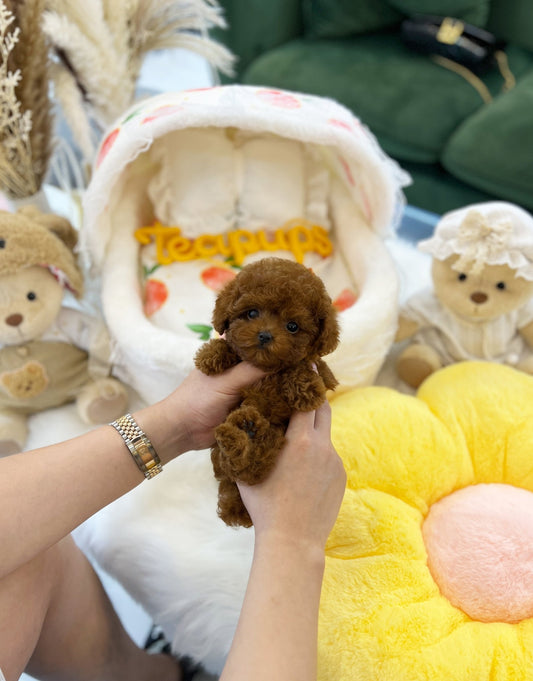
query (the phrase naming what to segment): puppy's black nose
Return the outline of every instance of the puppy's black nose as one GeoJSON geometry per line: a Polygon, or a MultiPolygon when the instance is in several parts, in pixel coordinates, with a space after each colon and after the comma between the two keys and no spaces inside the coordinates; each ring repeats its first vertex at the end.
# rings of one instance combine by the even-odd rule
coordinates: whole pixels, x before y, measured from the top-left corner
{"type": "Polygon", "coordinates": [[[272,339],[273,338],[271,333],[267,331],[260,331],[258,334],[258,339],[261,346],[263,346],[269,343],[272,339]]]}

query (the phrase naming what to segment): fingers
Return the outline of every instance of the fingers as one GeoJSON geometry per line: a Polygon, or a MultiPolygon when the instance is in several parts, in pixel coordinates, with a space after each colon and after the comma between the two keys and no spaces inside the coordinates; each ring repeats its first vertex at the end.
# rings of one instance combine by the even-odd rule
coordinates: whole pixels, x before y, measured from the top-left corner
{"type": "Polygon", "coordinates": [[[332,411],[329,403],[327,400],[315,411],[315,429],[320,431],[324,430],[329,434],[331,433],[332,411]]]}
{"type": "Polygon", "coordinates": [[[314,430],[322,432],[329,437],[331,430],[331,408],[329,402],[326,401],[314,411],[306,412],[294,412],[291,417],[287,433],[288,435],[292,434],[296,436],[306,430],[314,430]]]}
{"type": "Polygon", "coordinates": [[[235,393],[239,393],[241,389],[265,376],[265,372],[247,362],[241,362],[227,371],[219,377],[224,379],[225,391],[235,393]]]}

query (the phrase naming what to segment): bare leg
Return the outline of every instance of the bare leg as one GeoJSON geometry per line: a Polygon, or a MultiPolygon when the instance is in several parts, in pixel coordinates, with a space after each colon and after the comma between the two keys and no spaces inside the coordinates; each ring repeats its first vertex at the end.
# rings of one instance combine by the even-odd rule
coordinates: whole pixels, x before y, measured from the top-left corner
{"type": "Polygon", "coordinates": [[[177,664],[171,657],[163,655],[149,655],[134,644],[122,626],[94,570],[72,539],[68,537],[0,581],[0,658],[7,681],[15,681],[23,671],[45,681],[175,681],[181,680],[181,673],[177,664]]]}

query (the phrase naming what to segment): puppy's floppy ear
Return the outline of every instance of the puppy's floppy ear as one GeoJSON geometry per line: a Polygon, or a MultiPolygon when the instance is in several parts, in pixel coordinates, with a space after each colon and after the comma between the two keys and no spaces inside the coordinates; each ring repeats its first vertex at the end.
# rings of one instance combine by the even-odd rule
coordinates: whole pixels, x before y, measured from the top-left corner
{"type": "Polygon", "coordinates": [[[221,335],[227,330],[232,314],[234,302],[238,296],[236,279],[233,279],[224,286],[219,293],[216,300],[212,320],[214,329],[221,335]]]}
{"type": "Polygon", "coordinates": [[[320,307],[318,315],[319,333],[314,345],[314,349],[319,356],[330,354],[337,346],[339,341],[340,330],[337,316],[337,312],[330,301],[324,302],[320,307]]]}

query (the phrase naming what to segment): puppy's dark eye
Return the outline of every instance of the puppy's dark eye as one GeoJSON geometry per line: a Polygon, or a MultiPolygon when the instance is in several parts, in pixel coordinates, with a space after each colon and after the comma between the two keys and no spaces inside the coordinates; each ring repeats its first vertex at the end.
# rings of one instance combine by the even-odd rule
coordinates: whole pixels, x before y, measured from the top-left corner
{"type": "Polygon", "coordinates": [[[37,295],[32,291],[31,291],[27,293],[27,299],[31,301],[35,300],[37,297],[37,295]]]}
{"type": "Polygon", "coordinates": [[[459,281],[465,281],[467,279],[467,275],[463,273],[460,273],[457,278],[458,278],[459,281]]]}
{"type": "Polygon", "coordinates": [[[506,285],[505,282],[501,281],[496,284],[496,288],[501,289],[499,290],[504,290],[506,289],[506,285]]]}
{"type": "Polygon", "coordinates": [[[297,323],[293,321],[291,321],[286,324],[286,326],[287,330],[291,333],[293,334],[297,332],[299,329],[299,327],[297,323]]]}
{"type": "Polygon", "coordinates": [[[247,318],[250,319],[256,319],[259,315],[259,311],[256,309],[252,309],[247,312],[247,318]]]}
{"type": "Polygon", "coordinates": [[[6,248],[5,247],[6,243],[4,238],[0,238],[0,249],[6,248]]]}

